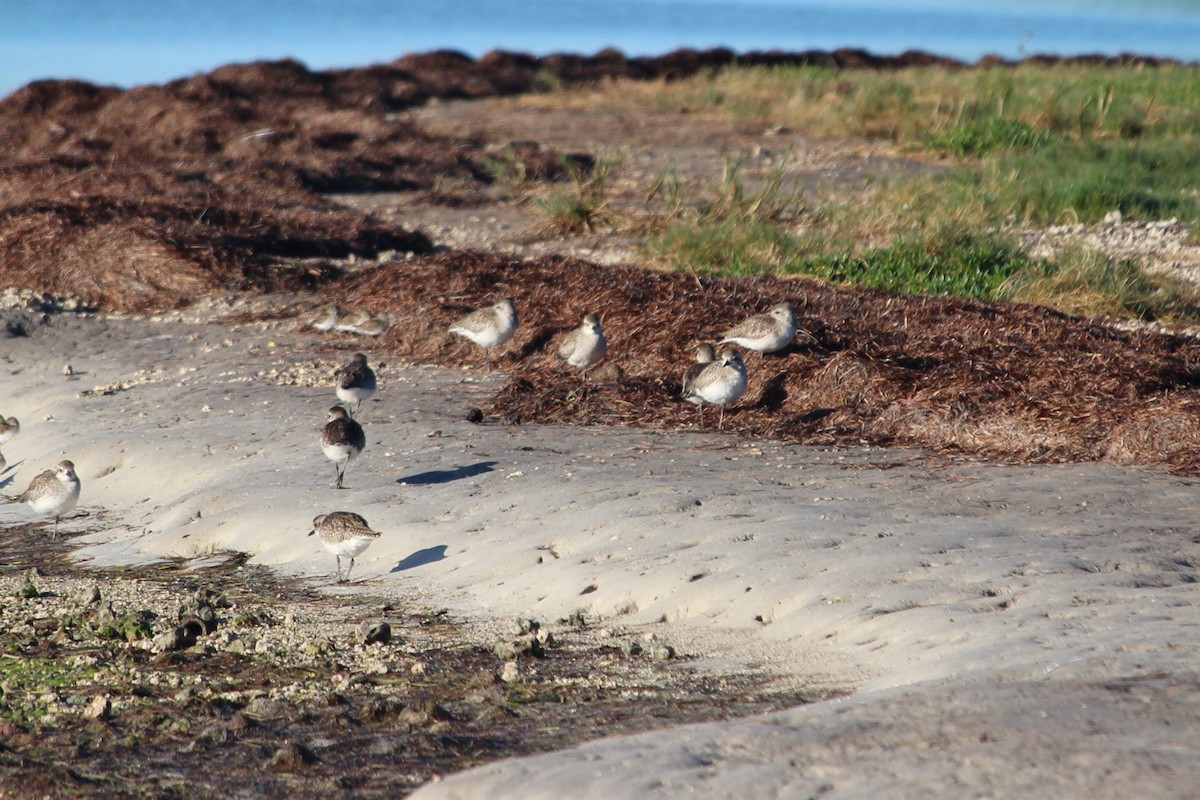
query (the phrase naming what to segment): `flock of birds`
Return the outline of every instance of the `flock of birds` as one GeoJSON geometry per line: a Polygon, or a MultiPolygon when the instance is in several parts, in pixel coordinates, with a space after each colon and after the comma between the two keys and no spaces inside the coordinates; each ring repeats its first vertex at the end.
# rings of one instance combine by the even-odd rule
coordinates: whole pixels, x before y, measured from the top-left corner
{"type": "MultiPolygon", "coordinates": [[[[720,407],[719,427],[723,427],[724,408],[744,395],[747,383],[747,370],[735,345],[764,354],[788,348],[797,333],[795,311],[789,303],[780,303],[765,313],[753,315],[720,334],[719,350],[709,343],[696,343],[696,359],[683,376],[681,399],[699,406],[701,415],[705,403],[720,407]]],[[[322,452],[336,466],[335,488],[343,489],[346,466],[365,449],[365,430],[355,418],[363,402],[375,393],[378,381],[364,353],[356,353],[353,359],[334,372],[335,392],[344,405],[331,406],[321,437],[322,452]]],[[[337,559],[337,580],[348,580],[355,560],[380,534],[372,529],[362,516],[352,512],[340,511],[315,517],[311,531],[337,559]],[[350,559],[344,579],[341,570],[343,556],[350,559]]],[[[492,371],[492,348],[502,346],[513,338],[521,321],[512,299],[506,298],[462,316],[450,324],[448,332],[463,337],[482,348],[487,370],[492,371]]],[[[602,360],[609,350],[598,314],[586,313],[580,325],[566,334],[559,342],[555,353],[567,364],[581,370],[585,382],[588,369],[602,360]]]]}
{"type": "MultiPolygon", "coordinates": [[[[795,313],[790,303],[780,303],[764,313],[753,315],[721,333],[716,347],[704,342],[694,343],[695,361],[684,373],[680,399],[701,406],[711,404],[720,407],[719,427],[723,427],[724,409],[745,394],[748,373],[737,346],[764,354],[786,349],[797,333],[795,313]]],[[[367,437],[356,417],[364,401],[374,395],[378,380],[364,353],[359,353],[333,373],[335,392],[341,404],[330,407],[321,436],[321,449],[336,469],[335,487],[342,490],[347,465],[364,451],[367,437]]],[[[338,582],[348,581],[356,559],[379,535],[361,515],[344,510],[316,516],[308,535],[317,535],[323,546],[336,557],[338,582]],[[342,558],[349,558],[348,568],[342,576],[342,558]]],[[[72,461],[66,460],[36,476],[24,493],[9,502],[25,502],[39,515],[55,517],[52,538],[56,537],[59,519],[78,504],[81,486],[72,461]]],[[[465,338],[482,348],[489,373],[492,366],[491,349],[506,344],[515,334],[520,321],[512,300],[507,298],[459,317],[447,331],[465,338]]],[[[568,365],[580,369],[585,382],[588,369],[605,357],[609,348],[598,315],[587,313],[579,327],[565,334],[555,351],[568,365]]],[[[21,431],[17,418],[0,418],[0,445],[6,444],[21,431]]],[[[0,472],[7,464],[0,452],[0,472]]]]}

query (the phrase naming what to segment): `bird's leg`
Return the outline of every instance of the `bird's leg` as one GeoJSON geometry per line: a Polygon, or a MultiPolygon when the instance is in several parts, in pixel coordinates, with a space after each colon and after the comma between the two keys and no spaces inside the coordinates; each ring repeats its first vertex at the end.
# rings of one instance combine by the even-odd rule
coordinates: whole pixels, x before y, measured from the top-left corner
{"type": "Polygon", "coordinates": [[[349,567],[346,572],[345,581],[349,583],[350,577],[350,572],[352,571],[354,564],[354,557],[351,557],[349,567]]]}
{"type": "Polygon", "coordinates": [[[340,564],[340,555],[336,554],[335,555],[337,566],[336,582],[342,583],[342,578],[340,564]]]}

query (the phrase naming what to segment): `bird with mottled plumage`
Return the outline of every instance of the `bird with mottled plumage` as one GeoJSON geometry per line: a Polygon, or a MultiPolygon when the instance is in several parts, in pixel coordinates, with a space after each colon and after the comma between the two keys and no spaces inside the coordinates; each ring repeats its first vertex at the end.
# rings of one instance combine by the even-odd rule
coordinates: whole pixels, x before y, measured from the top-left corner
{"type": "Polygon", "coordinates": [[[52,539],[56,538],[58,522],[61,516],[74,509],[80,496],[81,484],[75,472],[75,465],[70,460],[63,460],[52,470],[46,470],[34,477],[26,491],[14,501],[27,503],[36,513],[54,517],[54,527],[52,533],[52,539]]]}
{"type": "Polygon", "coordinates": [[[0,444],[4,444],[12,440],[20,431],[20,423],[16,417],[9,417],[6,419],[0,414],[0,444]]]}
{"type": "Polygon", "coordinates": [[[334,463],[337,473],[335,487],[342,490],[345,470],[350,460],[360,455],[365,447],[365,434],[360,424],[350,418],[345,408],[339,405],[331,407],[328,413],[328,421],[322,431],[321,446],[326,457],[334,463]]]}
{"type": "Polygon", "coordinates": [[[695,352],[695,362],[689,366],[684,375],[682,382],[682,389],[681,396],[685,401],[693,403],[701,407],[701,420],[702,418],[702,406],[703,400],[691,393],[692,388],[699,373],[709,364],[716,360],[716,352],[711,344],[704,342],[692,342],[692,348],[695,352]]]}
{"type": "Polygon", "coordinates": [[[592,312],[584,316],[581,325],[567,334],[558,346],[557,354],[569,364],[582,369],[582,378],[586,381],[587,369],[604,357],[607,351],[607,342],[598,316],[592,312]]]}
{"type": "Polygon", "coordinates": [[[318,331],[327,332],[333,329],[337,323],[341,315],[341,311],[337,303],[331,303],[313,311],[305,317],[305,322],[310,326],[318,331]]]}
{"type": "Polygon", "coordinates": [[[706,365],[695,375],[685,400],[697,403],[705,402],[718,405],[721,409],[719,423],[719,428],[723,428],[723,416],[725,406],[737,400],[744,394],[747,383],[747,372],[739,352],[733,347],[724,347],[720,351],[716,360],[706,365]]]}
{"type": "Polygon", "coordinates": [[[337,562],[337,582],[348,582],[356,559],[376,539],[380,537],[380,533],[371,529],[363,517],[353,512],[339,511],[316,516],[313,521],[313,527],[307,535],[317,535],[325,548],[336,556],[337,562]],[[344,555],[350,557],[350,564],[343,579],[341,572],[341,559],[344,555]]]}
{"type": "Polygon", "coordinates": [[[775,306],[765,313],[751,316],[721,334],[720,344],[731,343],[763,354],[785,349],[793,340],[797,331],[795,312],[791,305],[785,302],[775,306]]]}
{"type": "Polygon", "coordinates": [[[338,398],[347,404],[353,404],[352,417],[356,416],[363,401],[370,398],[375,392],[377,385],[376,374],[368,364],[364,353],[356,353],[351,360],[334,371],[335,389],[338,398]]]}
{"type": "Polygon", "coordinates": [[[449,326],[448,332],[463,336],[483,348],[488,371],[491,372],[490,348],[507,343],[513,336],[519,324],[519,319],[513,301],[505,298],[488,307],[478,309],[461,317],[449,326]]]}

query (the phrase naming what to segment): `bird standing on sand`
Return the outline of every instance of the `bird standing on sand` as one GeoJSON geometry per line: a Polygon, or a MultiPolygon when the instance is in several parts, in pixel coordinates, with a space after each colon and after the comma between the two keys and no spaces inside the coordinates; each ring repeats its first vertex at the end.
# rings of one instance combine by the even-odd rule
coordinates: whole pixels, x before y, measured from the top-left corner
{"type": "Polygon", "coordinates": [[[337,473],[336,488],[342,489],[345,469],[349,461],[359,455],[365,447],[365,435],[361,425],[349,417],[346,409],[339,405],[331,407],[328,414],[328,421],[322,432],[321,445],[325,456],[334,463],[337,473]]]}
{"type": "Polygon", "coordinates": [[[564,337],[557,350],[557,354],[572,366],[581,368],[583,378],[585,382],[587,369],[604,357],[607,351],[607,341],[602,330],[598,315],[589,312],[583,318],[582,324],[564,337]]]}
{"type": "Polygon", "coordinates": [[[483,348],[488,371],[491,371],[490,348],[507,343],[514,334],[519,323],[519,319],[512,300],[505,298],[489,307],[478,309],[460,318],[450,325],[449,332],[463,336],[483,348]]]}
{"type": "Polygon", "coordinates": [[[334,375],[336,393],[339,399],[345,403],[354,405],[351,417],[356,416],[363,401],[370,398],[375,392],[377,383],[375,372],[367,365],[367,357],[362,353],[356,353],[350,362],[335,370],[334,375]]]}
{"type": "Polygon", "coordinates": [[[5,418],[0,414],[0,444],[4,444],[12,440],[20,431],[20,424],[17,418],[13,417],[5,418]]]}
{"type": "Polygon", "coordinates": [[[44,515],[53,515],[55,521],[51,539],[56,538],[58,524],[60,517],[73,509],[76,505],[80,496],[81,484],[75,472],[73,462],[65,459],[52,470],[46,470],[34,477],[28,488],[16,501],[27,503],[36,513],[44,515]]]}
{"type": "Polygon", "coordinates": [[[731,343],[763,354],[785,349],[793,340],[797,331],[795,313],[791,305],[785,302],[775,306],[765,313],[751,316],[721,334],[720,344],[731,343]]]}
{"type": "Polygon", "coordinates": [[[723,428],[724,406],[737,400],[744,394],[747,383],[747,372],[739,352],[733,347],[723,347],[716,360],[703,366],[696,374],[684,399],[698,404],[704,402],[720,405],[721,410],[718,428],[723,428]]]}
{"type": "Polygon", "coordinates": [[[354,560],[381,534],[371,529],[365,519],[356,513],[340,511],[316,516],[313,521],[313,528],[307,535],[318,535],[321,542],[328,551],[334,554],[337,560],[337,582],[348,582],[354,565],[354,560]],[[344,556],[351,558],[344,580],[341,573],[340,560],[344,556]]]}

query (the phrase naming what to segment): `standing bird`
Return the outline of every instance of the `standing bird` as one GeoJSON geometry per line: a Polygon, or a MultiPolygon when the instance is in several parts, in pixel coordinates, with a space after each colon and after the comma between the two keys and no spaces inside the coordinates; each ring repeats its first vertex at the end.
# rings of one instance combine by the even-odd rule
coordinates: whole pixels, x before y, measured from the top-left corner
{"type": "Polygon", "coordinates": [[[512,300],[507,298],[495,303],[489,307],[478,309],[460,318],[450,325],[449,332],[460,335],[483,347],[488,371],[491,371],[490,347],[506,344],[513,336],[519,323],[519,319],[512,300]]]}
{"type": "Polygon", "coordinates": [[[75,508],[80,495],[81,486],[80,481],[75,472],[73,462],[64,459],[52,470],[46,470],[34,477],[26,491],[15,500],[19,502],[25,502],[38,514],[54,516],[55,522],[52,534],[52,539],[56,538],[58,524],[60,517],[75,508]]]}
{"type": "Polygon", "coordinates": [[[603,358],[607,351],[607,341],[602,330],[598,315],[589,312],[583,318],[582,324],[564,337],[557,350],[557,354],[572,366],[581,368],[584,382],[586,380],[586,373],[588,368],[603,358]]]}
{"type": "Polygon", "coordinates": [[[367,357],[362,353],[356,353],[350,362],[335,370],[334,375],[336,386],[336,393],[339,399],[348,404],[353,403],[354,407],[351,417],[356,416],[363,401],[369,398],[376,392],[376,376],[373,370],[367,365],[367,357]]]}
{"type": "Polygon", "coordinates": [[[337,582],[348,582],[356,558],[381,534],[371,529],[363,517],[355,513],[343,511],[338,511],[316,516],[313,521],[313,529],[307,534],[311,536],[317,534],[324,547],[337,558],[337,582]],[[341,573],[340,561],[343,556],[350,556],[350,565],[343,580],[341,573]]]}
{"type": "Polygon", "coordinates": [[[342,489],[345,469],[349,461],[359,455],[365,447],[365,435],[361,425],[349,417],[346,409],[341,406],[332,406],[328,414],[328,422],[323,429],[321,441],[322,450],[327,458],[334,462],[337,473],[336,488],[342,489]]]}
{"type": "Polygon", "coordinates": [[[13,417],[5,418],[0,414],[0,444],[5,444],[15,437],[20,431],[20,424],[17,418],[13,417]]]}
{"type": "Polygon", "coordinates": [[[747,383],[747,373],[739,352],[733,347],[723,347],[720,352],[718,359],[705,365],[696,374],[684,399],[699,404],[705,402],[719,405],[721,410],[718,428],[723,428],[724,406],[737,400],[744,394],[747,383]]]}
{"type": "Polygon", "coordinates": [[[765,313],[751,316],[721,334],[720,344],[731,343],[763,354],[784,349],[793,341],[797,331],[795,313],[791,305],[785,302],[775,306],[765,313]]]}
{"type": "Polygon", "coordinates": [[[695,351],[695,362],[689,366],[683,377],[681,397],[685,401],[696,404],[700,409],[701,423],[703,419],[703,400],[698,396],[692,394],[692,388],[698,375],[704,370],[706,366],[716,360],[716,353],[712,345],[704,342],[693,342],[692,346],[695,351]]]}

